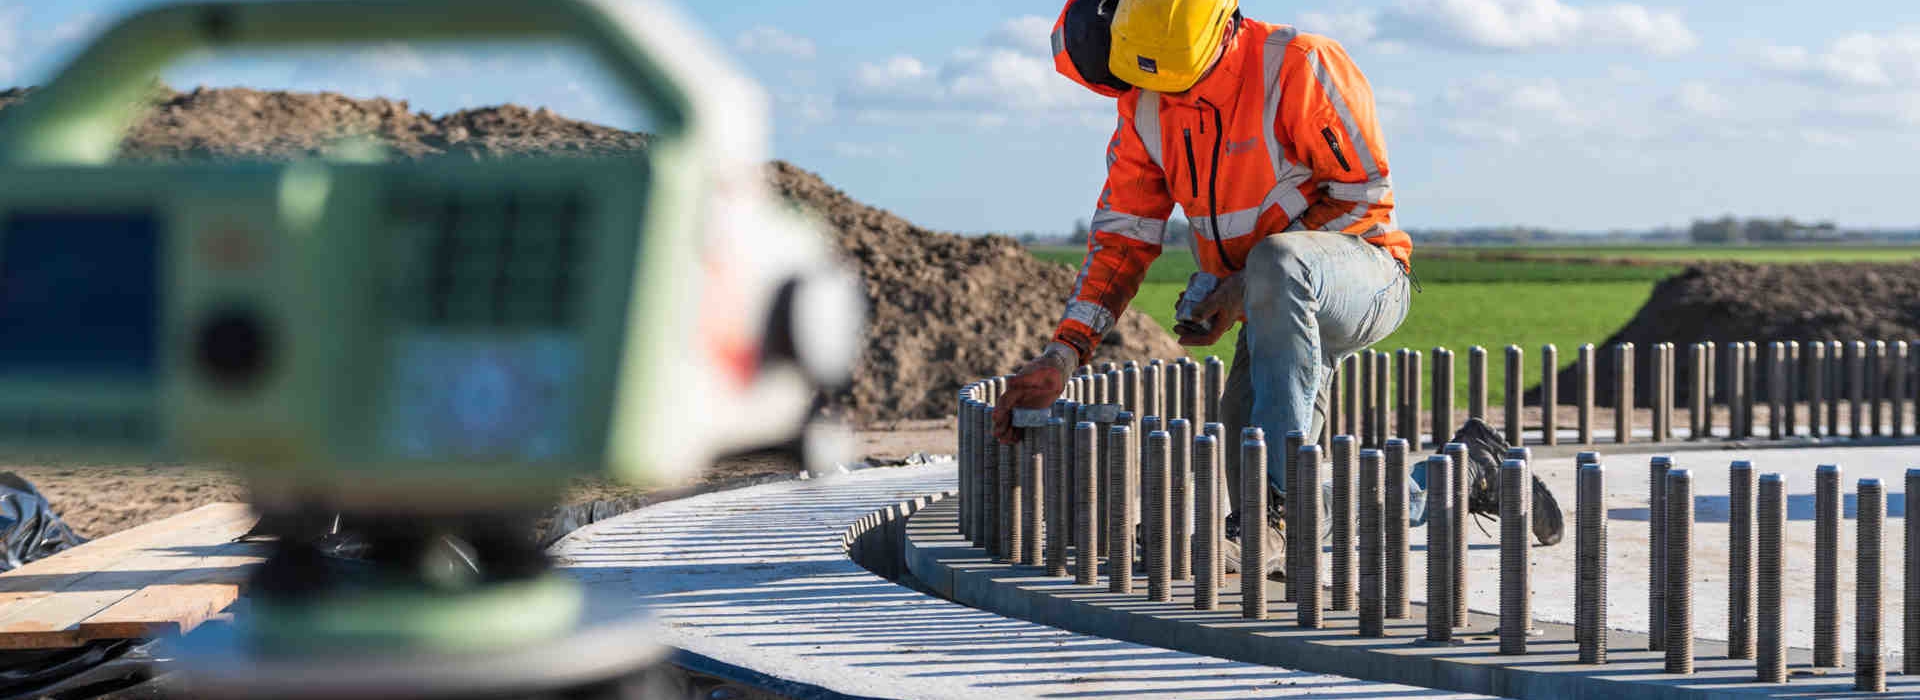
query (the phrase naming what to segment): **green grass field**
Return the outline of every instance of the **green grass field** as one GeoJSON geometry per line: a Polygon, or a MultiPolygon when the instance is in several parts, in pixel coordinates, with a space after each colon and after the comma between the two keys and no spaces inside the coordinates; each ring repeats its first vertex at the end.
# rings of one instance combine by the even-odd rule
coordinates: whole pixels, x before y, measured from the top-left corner
{"type": "Polygon", "coordinates": [[[1920,259],[1920,246],[1897,245],[1881,246],[1852,245],[1810,246],[1805,245],[1787,246],[1782,245],[1722,246],[1667,245],[1663,246],[1588,246],[1478,247],[1431,249],[1443,255],[1465,255],[1518,253],[1532,256],[1577,259],[1632,259],[1680,263],[1715,260],[1725,260],[1760,263],[1795,263],[1832,261],[1849,262],[1896,262],[1920,259]]]}
{"type": "MultiPolygon", "coordinates": [[[[1538,381],[1538,351],[1544,343],[1556,344],[1562,367],[1572,364],[1579,344],[1600,342],[1624,325],[1647,300],[1656,282],[1683,270],[1686,262],[1700,260],[1737,260],[1757,262],[1896,261],[1920,258],[1920,247],[1838,248],[1632,246],[1610,247],[1442,248],[1415,252],[1415,273],[1425,291],[1415,294],[1408,320],[1378,349],[1449,347],[1464,361],[1467,348],[1477,344],[1492,351],[1490,395],[1494,404],[1503,401],[1500,348],[1517,343],[1528,353],[1528,386],[1538,381]],[[1557,258],[1553,261],[1488,259],[1513,254],[1557,258]],[[1673,264],[1621,264],[1604,262],[1623,258],[1673,264]]],[[[1173,248],[1155,263],[1133,304],[1170,329],[1174,304],[1196,266],[1187,251],[1173,248]]],[[[1077,268],[1085,250],[1067,247],[1035,247],[1035,256],[1077,268]]],[[[1213,347],[1193,349],[1197,359],[1216,354],[1231,363],[1236,330],[1213,347]]],[[[1466,371],[1458,369],[1456,395],[1466,401],[1466,371]]]]}
{"type": "MultiPolygon", "coordinates": [[[[1920,246],[1860,247],[1856,246],[1806,247],[1585,246],[1581,247],[1468,247],[1416,249],[1415,274],[1425,291],[1415,294],[1408,320],[1378,349],[1449,347],[1464,363],[1467,348],[1477,344],[1490,350],[1490,398],[1496,405],[1504,400],[1500,353],[1506,344],[1518,344],[1527,351],[1528,387],[1538,380],[1538,349],[1547,342],[1557,345],[1562,368],[1573,363],[1579,344],[1600,342],[1624,325],[1649,297],[1656,282],[1683,270],[1686,262],[1712,260],[1782,263],[1825,261],[1899,261],[1920,259],[1920,246]],[[1518,254],[1534,260],[1497,259],[1518,254]],[[1647,261],[1652,264],[1619,264],[1623,260],[1647,261]]],[[[1151,269],[1133,304],[1171,330],[1174,304],[1196,266],[1185,249],[1169,249],[1151,269]]],[[[1081,247],[1034,247],[1036,257],[1077,268],[1085,254],[1081,247]]],[[[1231,363],[1237,330],[1212,347],[1193,349],[1197,359],[1216,354],[1231,363]]],[[[1458,368],[1456,394],[1464,404],[1467,377],[1464,367],[1458,368]]]]}

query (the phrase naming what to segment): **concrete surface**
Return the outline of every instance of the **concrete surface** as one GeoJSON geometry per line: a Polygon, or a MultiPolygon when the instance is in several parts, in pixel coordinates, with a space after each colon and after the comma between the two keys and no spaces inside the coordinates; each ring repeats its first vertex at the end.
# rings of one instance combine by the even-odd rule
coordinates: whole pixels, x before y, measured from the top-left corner
{"type": "MultiPolygon", "coordinates": [[[[1693,470],[1696,509],[1693,616],[1698,639],[1727,640],[1728,594],[1728,466],[1736,459],[1752,460],[1756,475],[1778,471],[1785,479],[1788,492],[1785,593],[1788,644],[1796,648],[1812,647],[1814,470],[1820,464],[1840,464],[1845,500],[1839,571],[1841,638],[1847,664],[1851,667],[1854,642],[1855,531],[1853,518],[1857,480],[1868,476],[1882,479],[1888,495],[1884,566],[1884,654],[1897,654],[1901,643],[1904,552],[1904,473],[1908,467],[1920,467],[1920,446],[1844,448],[1742,449],[1660,452],[1656,446],[1628,445],[1632,453],[1611,454],[1599,445],[1607,471],[1609,518],[1609,625],[1615,629],[1646,633],[1648,621],[1648,537],[1649,459],[1656,454],[1673,454],[1677,466],[1693,470]]],[[[1571,624],[1573,620],[1575,470],[1572,456],[1544,458],[1536,454],[1535,470],[1549,485],[1564,509],[1567,537],[1555,547],[1536,547],[1531,555],[1535,619],[1571,624]]],[[[1485,529],[1470,524],[1470,609],[1484,612],[1498,612],[1498,532],[1495,521],[1486,520],[1485,529]]],[[[1425,527],[1410,530],[1409,589],[1412,600],[1425,600],[1425,527]]]]}
{"type": "Polygon", "coordinates": [[[591,525],[558,542],[553,549],[564,570],[589,586],[597,615],[653,614],[662,622],[659,641],[715,660],[849,695],[900,698],[1063,697],[1330,697],[1343,698],[1452,697],[1456,694],[1229,661],[1067,632],[958,605],[896,585],[856,566],[847,554],[846,531],[873,513],[908,500],[953,489],[954,467],[950,464],[868,470],[833,479],[787,482],[701,496],[654,506],[591,525]]]}
{"type": "MultiPolygon", "coordinates": [[[[957,600],[1024,619],[1046,622],[1072,630],[1246,661],[1456,690],[1526,698],[1726,698],[1851,696],[1852,673],[1845,669],[1817,671],[1807,668],[1810,656],[1802,651],[1789,652],[1793,682],[1783,685],[1755,684],[1753,662],[1725,659],[1723,646],[1708,641],[1696,645],[1696,674],[1682,676],[1663,673],[1663,653],[1646,651],[1643,636],[1617,631],[1610,635],[1610,664],[1595,666],[1578,664],[1569,626],[1542,623],[1525,656],[1498,656],[1494,616],[1474,614],[1451,646],[1432,646],[1419,642],[1424,633],[1424,606],[1414,606],[1412,619],[1387,622],[1387,638],[1360,638],[1353,612],[1326,612],[1323,629],[1299,629],[1290,603],[1281,602],[1282,584],[1269,584],[1270,619],[1255,621],[1240,618],[1237,576],[1222,587],[1221,608],[1211,612],[1191,609],[1191,583],[1177,582],[1172,603],[1149,603],[1143,593],[1113,595],[1104,585],[1079,586],[1070,579],[1046,577],[1035,567],[999,565],[954,534],[954,504],[942,502],[921,511],[909,521],[906,534],[908,566],[923,583],[957,600]]],[[[1889,687],[1899,697],[1920,697],[1920,678],[1890,676],[1889,687]]]]}

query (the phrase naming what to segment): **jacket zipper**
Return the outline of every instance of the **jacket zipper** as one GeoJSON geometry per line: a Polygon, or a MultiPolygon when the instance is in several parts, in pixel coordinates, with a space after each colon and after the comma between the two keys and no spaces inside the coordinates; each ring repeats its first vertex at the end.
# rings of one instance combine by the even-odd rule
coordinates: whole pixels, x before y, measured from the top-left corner
{"type": "Polygon", "coordinates": [[[1194,154],[1191,129],[1183,129],[1183,136],[1185,144],[1189,174],[1189,179],[1193,198],[1198,200],[1199,194],[1196,158],[1194,154]]]}
{"type": "Polygon", "coordinates": [[[1348,172],[1353,171],[1342,150],[1338,138],[1330,127],[1322,129],[1322,135],[1331,149],[1333,154],[1343,169],[1348,172]]]}
{"type": "Polygon", "coordinates": [[[1217,252],[1222,262],[1230,270],[1237,271],[1241,268],[1233,264],[1224,246],[1218,219],[1217,176],[1221,155],[1221,150],[1224,139],[1224,125],[1220,110],[1203,98],[1200,102],[1213,112],[1213,119],[1215,127],[1212,160],[1210,164],[1208,183],[1209,212],[1210,228],[1213,234],[1217,252]]]}

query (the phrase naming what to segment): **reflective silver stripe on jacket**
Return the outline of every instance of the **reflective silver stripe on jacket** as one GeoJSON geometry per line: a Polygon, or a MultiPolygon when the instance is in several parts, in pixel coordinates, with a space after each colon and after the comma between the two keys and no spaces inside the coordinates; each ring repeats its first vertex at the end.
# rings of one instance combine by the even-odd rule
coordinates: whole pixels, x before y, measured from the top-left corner
{"type": "Polygon", "coordinates": [[[1161,168],[1165,167],[1162,152],[1161,124],[1159,115],[1160,97],[1158,93],[1146,90],[1140,90],[1134,115],[1134,122],[1136,134],[1141,140],[1152,162],[1161,168]]]}
{"type": "Polygon", "coordinates": [[[1091,224],[1092,231],[1107,232],[1152,245],[1163,245],[1168,222],[1164,219],[1155,219],[1132,215],[1107,209],[1101,209],[1094,214],[1091,224]]]}
{"type": "Polygon", "coordinates": [[[1095,336],[1101,336],[1107,333],[1112,327],[1114,323],[1114,317],[1112,313],[1100,305],[1092,302],[1077,300],[1069,302],[1063,319],[1077,321],[1086,325],[1090,328],[1095,336]]]}
{"type": "Polygon", "coordinates": [[[1312,168],[1287,160],[1276,130],[1281,94],[1279,81],[1290,52],[1286,48],[1297,36],[1297,30],[1288,26],[1276,28],[1262,47],[1262,56],[1265,97],[1263,115],[1263,135],[1276,184],[1266,199],[1266,204],[1279,205],[1290,219],[1297,219],[1304,211],[1307,205],[1305,198],[1299,193],[1300,186],[1313,178],[1312,168]]]}
{"type": "Polygon", "coordinates": [[[1383,203],[1392,190],[1391,176],[1363,183],[1353,183],[1331,182],[1327,183],[1328,194],[1336,199],[1349,202],[1383,203]]]}
{"type": "Polygon", "coordinates": [[[1308,53],[1309,65],[1316,81],[1320,83],[1328,99],[1341,119],[1349,141],[1357,152],[1360,163],[1369,180],[1377,180],[1380,176],[1378,167],[1369,144],[1354,118],[1350,106],[1334,83],[1321,58],[1319,52],[1316,50],[1308,53]]]}

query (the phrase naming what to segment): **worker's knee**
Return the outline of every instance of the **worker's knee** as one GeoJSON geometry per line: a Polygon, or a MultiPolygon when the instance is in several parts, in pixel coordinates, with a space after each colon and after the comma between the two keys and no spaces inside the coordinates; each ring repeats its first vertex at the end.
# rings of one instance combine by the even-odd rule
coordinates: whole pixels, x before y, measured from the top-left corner
{"type": "Polygon", "coordinates": [[[1318,247],[1307,234],[1289,234],[1270,235],[1254,246],[1248,255],[1245,271],[1250,304],[1258,298],[1273,302],[1296,297],[1312,290],[1313,261],[1318,254],[1318,247]]]}
{"type": "Polygon", "coordinates": [[[1309,233],[1286,233],[1266,237],[1249,252],[1246,268],[1253,276],[1275,279],[1304,280],[1310,275],[1312,262],[1319,252],[1319,247],[1309,233]]]}

